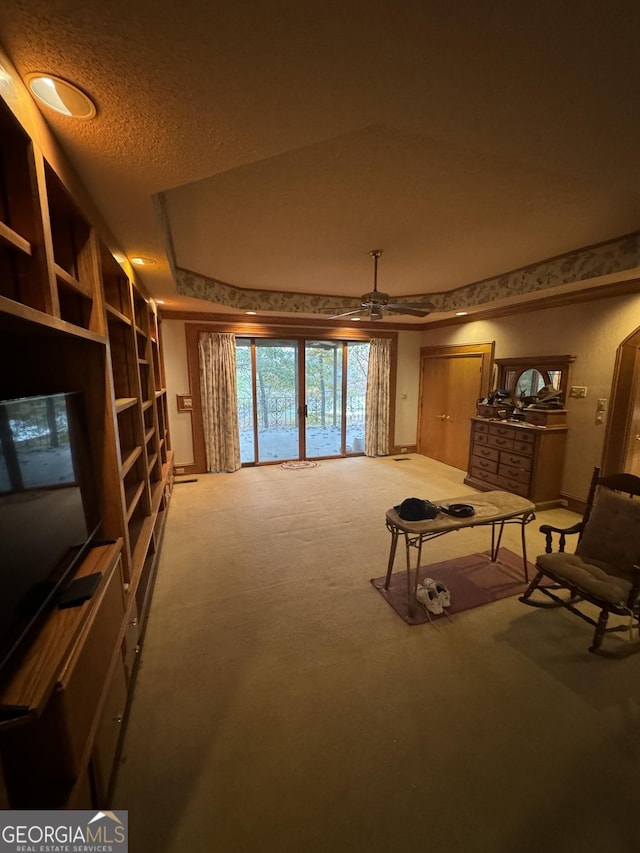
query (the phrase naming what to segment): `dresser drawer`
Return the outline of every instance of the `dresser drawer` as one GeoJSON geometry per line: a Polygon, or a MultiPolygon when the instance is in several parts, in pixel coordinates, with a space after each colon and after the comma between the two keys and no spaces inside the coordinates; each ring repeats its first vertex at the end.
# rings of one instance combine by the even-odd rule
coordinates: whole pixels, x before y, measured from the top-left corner
{"type": "Polygon", "coordinates": [[[496,437],[509,439],[513,439],[516,437],[515,430],[513,427],[504,426],[500,424],[489,424],[489,435],[492,437],[496,437]]]}
{"type": "Polygon", "coordinates": [[[531,475],[529,470],[524,470],[506,465],[501,463],[499,469],[499,474],[512,480],[522,483],[529,484],[531,475]]]}
{"type": "Polygon", "coordinates": [[[474,478],[487,484],[493,487],[498,487],[498,482],[501,478],[495,473],[492,473],[476,466],[472,464],[471,469],[471,474],[474,478]]]}
{"type": "Polygon", "coordinates": [[[488,445],[492,447],[496,448],[500,450],[513,450],[515,444],[514,440],[509,438],[503,437],[496,435],[489,434],[488,439],[488,445]]]}
{"type": "Polygon", "coordinates": [[[489,429],[489,424],[485,423],[476,422],[474,425],[474,432],[477,434],[484,434],[488,433],[489,429]]]}
{"type": "Polygon", "coordinates": [[[487,445],[484,445],[480,442],[474,442],[472,452],[472,456],[483,459],[493,460],[497,462],[501,453],[497,448],[493,448],[487,445]]]}
{"type": "Polygon", "coordinates": [[[514,440],[514,449],[517,453],[533,455],[534,449],[534,445],[533,441],[525,441],[520,439],[520,437],[516,440],[514,440]]]}
{"type": "Polygon", "coordinates": [[[493,459],[489,459],[473,456],[472,461],[472,468],[475,470],[481,470],[495,474],[498,470],[498,461],[493,459]]]}
{"type": "Polygon", "coordinates": [[[505,476],[498,476],[496,485],[501,489],[517,494],[524,497],[528,497],[529,491],[529,483],[523,483],[515,479],[505,476]]]}
{"type": "Polygon", "coordinates": [[[500,455],[500,464],[508,466],[521,470],[530,471],[532,464],[532,456],[527,456],[519,455],[510,451],[503,451],[500,455]]]}
{"type": "Polygon", "coordinates": [[[532,446],[535,441],[535,434],[531,431],[521,428],[514,431],[514,437],[516,440],[532,446]]]}

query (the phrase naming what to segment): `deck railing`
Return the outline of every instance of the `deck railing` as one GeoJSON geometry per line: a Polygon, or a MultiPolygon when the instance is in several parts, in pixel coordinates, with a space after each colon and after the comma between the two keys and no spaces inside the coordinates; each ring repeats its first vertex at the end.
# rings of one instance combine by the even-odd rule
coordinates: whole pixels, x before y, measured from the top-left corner
{"type": "MultiPolygon", "coordinates": [[[[270,395],[258,403],[258,420],[260,429],[295,428],[298,424],[298,404],[295,395],[270,395]]],[[[307,425],[323,427],[339,426],[341,422],[341,408],[334,409],[331,402],[322,399],[321,395],[307,396],[307,425]]],[[[347,426],[363,425],[365,421],[365,394],[351,394],[347,396],[346,414],[347,426]]],[[[248,429],[253,427],[253,409],[251,396],[238,397],[239,429],[248,429]]]]}

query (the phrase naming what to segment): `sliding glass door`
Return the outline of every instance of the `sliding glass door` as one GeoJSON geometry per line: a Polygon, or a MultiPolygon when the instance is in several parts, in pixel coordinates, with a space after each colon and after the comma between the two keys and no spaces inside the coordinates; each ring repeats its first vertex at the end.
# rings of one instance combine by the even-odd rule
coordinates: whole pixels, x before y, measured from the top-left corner
{"type": "Polygon", "coordinates": [[[342,413],[343,385],[343,343],[339,341],[327,341],[318,340],[305,342],[305,449],[307,457],[334,456],[342,455],[343,449],[343,422],[342,413]]]}
{"type": "Polygon", "coordinates": [[[280,461],[300,458],[300,430],[298,394],[298,342],[264,339],[253,340],[236,338],[238,386],[238,406],[242,463],[280,461]]]}
{"type": "Polygon", "coordinates": [[[241,459],[243,464],[249,464],[337,456],[364,452],[364,420],[368,342],[351,342],[335,340],[285,340],[250,338],[237,338],[238,411],[241,441],[241,459]]]}

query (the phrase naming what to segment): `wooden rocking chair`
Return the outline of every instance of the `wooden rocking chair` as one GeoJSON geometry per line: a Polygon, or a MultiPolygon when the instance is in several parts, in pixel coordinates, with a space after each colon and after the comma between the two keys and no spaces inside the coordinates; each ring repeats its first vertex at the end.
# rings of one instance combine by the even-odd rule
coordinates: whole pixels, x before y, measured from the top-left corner
{"type": "Polygon", "coordinates": [[[600,477],[600,469],[595,467],[583,520],[570,528],[562,529],[543,524],[539,530],[546,534],[546,551],[536,559],[537,573],[526,591],[519,599],[523,603],[540,607],[563,607],[596,627],[590,652],[602,654],[601,645],[605,634],[640,626],[640,500],[634,500],[640,493],[640,477],[625,473],[600,477]],[[601,610],[597,620],[576,607],[581,602],[588,602],[601,610]],[[578,534],[575,553],[565,553],[566,535],[578,534]],[[625,623],[607,628],[610,613],[627,618],[625,623]],[[551,601],[530,599],[535,590],[541,592],[551,601]],[[553,554],[553,534],[559,534],[559,550],[553,554]],[[541,585],[545,578],[551,579],[552,585],[541,585]],[[569,596],[558,595],[563,589],[569,596]]]}

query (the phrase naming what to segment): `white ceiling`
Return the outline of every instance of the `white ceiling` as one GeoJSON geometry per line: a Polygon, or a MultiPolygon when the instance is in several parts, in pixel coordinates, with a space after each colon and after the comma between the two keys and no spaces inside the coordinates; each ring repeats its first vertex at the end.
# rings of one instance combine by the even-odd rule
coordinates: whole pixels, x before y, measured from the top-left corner
{"type": "Polygon", "coordinates": [[[610,4],[565,0],[430,3],[425,0],[325,0],[204,3],[191,0],[4,0],[0,6],[0,41],[21,75],[42,70],[70,79],[90,94],[98,106],[98,118],[82,123],[42,110],[126,254],[156,257],[158,264],[140,273],[145,286],[171,309],[235,311],[235,307],[178,295],[169,259],[201,280],[211,279],[256,291],[314,293],[353,298],[372,288],[371,248],[383,248],[378,285],[394,297],[441,293],[640,229],[640,60],[640,5],[623,0],[610,4]]]}

